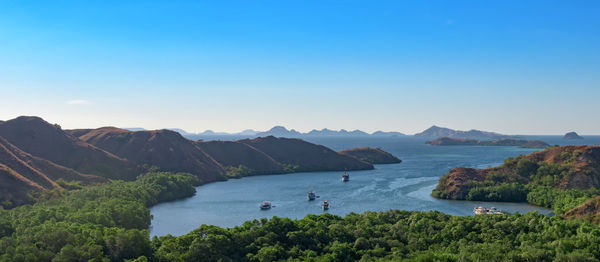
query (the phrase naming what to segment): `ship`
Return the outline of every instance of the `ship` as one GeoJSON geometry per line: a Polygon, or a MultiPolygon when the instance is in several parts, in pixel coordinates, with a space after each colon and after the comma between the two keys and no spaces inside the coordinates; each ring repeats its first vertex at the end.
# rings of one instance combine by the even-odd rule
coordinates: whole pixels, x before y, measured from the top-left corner
{"type": "Polygon", "coordinates": [[[349,174],[346,172],[345,171],[342,175],[342,182],[346,182],[349,181],[349,174]]]}
{"type": "Polygon", "coordinates": [[[328,201],[326,200],[324,200],[322,204],[322,210],[325,211],[329,209],[330,205],[328,201]]]}
{"type": "Polygon", "coordinates": [[[260,206],[261,211],[262,210],[266,210],[271,209],[272,205],[270,201],[263,201],[260,206]]]}
{"type": "Polygon", "coordinates": [[[308,192],[307,195],[307,200],[310,201],[311,201],[316,199],[316,195],[312,190],[308,192]]]}

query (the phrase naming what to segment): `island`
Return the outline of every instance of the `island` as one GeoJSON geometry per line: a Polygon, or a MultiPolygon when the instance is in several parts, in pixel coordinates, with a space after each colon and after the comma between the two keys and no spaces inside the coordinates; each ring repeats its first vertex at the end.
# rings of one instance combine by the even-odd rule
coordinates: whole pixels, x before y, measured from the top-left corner
{"type": "Polygon", "coordinates": [[[445,137],[441,137],[434,140],[427,141],[426,144],[438,146],[502,146],[518,146],[524,148],[545,148],[550,145],[542,141],[536,140],[530,140],[532,141],[524,140],[511,139],[489,140],[481,140],[458,138],[445,137]]]}
{"type": "Polygon", "coordinates": [[[530,154],[506,159],[503,164],[497,167],[482,169],[463,167],[454,168],[447,174],[440,178],[438,185],[432,192],[432,196],[443,199],[485,201],[528,202],[535,205],[553,208],[557,214],[561,214],[566,217],[574,217],[585,218],[591,221],[598,221],[598,197],[600,193],[600,146],[554,146],[530,154]]]}
{"type": "Polygon", "coordinates": [[[578,139],[584,139],[583,137],[579,135],[575,132],[570,132],[566,133],[563,137],[563,139],[571,140],[578,139]]]}
{"type": "Polygon", "coordinates": [[[447,137],[457,138],[474,139],[501,139],[510,138],[510,136],[497,133],[493,132],[483,131],[474,129],[467,131],[456,130],[443,127],[439,127],[434,125],[427,129],[419,133],[414,134],[415,137],[428,137],[432,138],[447,137]]]}

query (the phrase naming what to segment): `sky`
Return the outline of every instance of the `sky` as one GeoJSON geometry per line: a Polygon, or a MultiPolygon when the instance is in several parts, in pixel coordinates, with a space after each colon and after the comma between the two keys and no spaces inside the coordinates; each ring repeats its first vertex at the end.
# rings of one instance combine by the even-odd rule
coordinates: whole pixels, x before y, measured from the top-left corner
{"type": "Polygon", "coordinates": [[[111,1],[50,1],[0,0],[0,121],[23,115],[35,115],[66,128],[91,128],[105,126],[156,128],[181,128],[191,132],[210,130],[232,132],[248,129],[265,130],[277,124],[303,131],[322,128],[372,131],[381,130],[413,134],[434,125],[464,130],[477,129],[513,134],[562,134],[571,130],[583,134],[600,134],[600,1],[594,1],[272,1],[111,1]]]}

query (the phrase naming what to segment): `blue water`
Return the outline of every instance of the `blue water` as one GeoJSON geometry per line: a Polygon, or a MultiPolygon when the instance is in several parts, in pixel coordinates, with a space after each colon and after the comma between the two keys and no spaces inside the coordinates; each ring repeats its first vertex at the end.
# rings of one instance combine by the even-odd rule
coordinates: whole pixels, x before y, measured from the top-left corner
{"type": "MultiPolygon", "coordinates": [[[[493,206],[508,212],[526,212],[535,210],[546,214],[550,210],[522,203],[486,203],[478,202],[441,200],[433,198],[429,195],[440,177],[454,167],[461,166],[484,168],[499,165],[508,157],[529,153],[536,150],[513,147],[447,146],[429,146],[423,143],[428,139],[409,137],[399,138],[307,138],[307,140],[338,150],[362,146],[379,147],[401,158],[403,162],[399,164],[377,165],[375,170],[350,172],[351,182],[341,183],[341,172],[320,172],[250,177],[208,184],[197,188],[197,194],[190,198],[157,205],[151,208],[152,220],[151,235],[181,235],[187,233],[203,224],[207,224],[228,227],[239,225],[248,220],[274,216],[296,218],[301,218],[309,214],[321,214],[320,204],[324,199],[331,202],[330,214],[344,215],[351,212],[360,213],[366,211],[382,211],[393,209],[426,211],[435,210],[454,215],[472,215],[473,208],[480,205],[493,206]],[[257,206],[264,200],[272,201],[274,206],[271,210],[261,211],[257,206]],[[310,202],[306,200],[306,191],[313,189],[320,198],[310,202]]],[[[552,145],[579,144],[598,144],[600,137],[588,137],[583,140],[564,140],[557,136],[526,137],[526,139],[541,139],[552,145]]]]}

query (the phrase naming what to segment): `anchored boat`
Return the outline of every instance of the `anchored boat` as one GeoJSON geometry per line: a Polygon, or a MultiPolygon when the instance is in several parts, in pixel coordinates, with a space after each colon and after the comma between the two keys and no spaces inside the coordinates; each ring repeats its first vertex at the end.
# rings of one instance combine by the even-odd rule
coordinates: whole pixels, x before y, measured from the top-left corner
{"type": "Polygon", "coordinates": [[[312,190],[308,192],[307,195],[307,200],[310,201],[311,201],[316,199],[316,195],[312,190]]]}
{"type": "Polygon", "coordinates": [[[342,175],[342,182],[346,182],[349,181],[349,174],[346,172],[345,171],[342,175]]]}
{"type": "Polygon", "coordinates": [[[262,210],[266,210],[271,209],[272,205],[270,201],[263,201],[260,206],[261,211],[262,210]]]}
{"type": "Polygon", "coordinates": [[[328,201],[326,200],[324,200],[322,204],[322,210],[324,211],[329,209],[330,205],[328,201]]]}
{"type": "Polygon", "coordinates": [[[474,208],[474,213],[475,215],[490,214],[504,214],[503,212],[495,208],[496,207],[487,208],[480,206],[474,208]]]}

